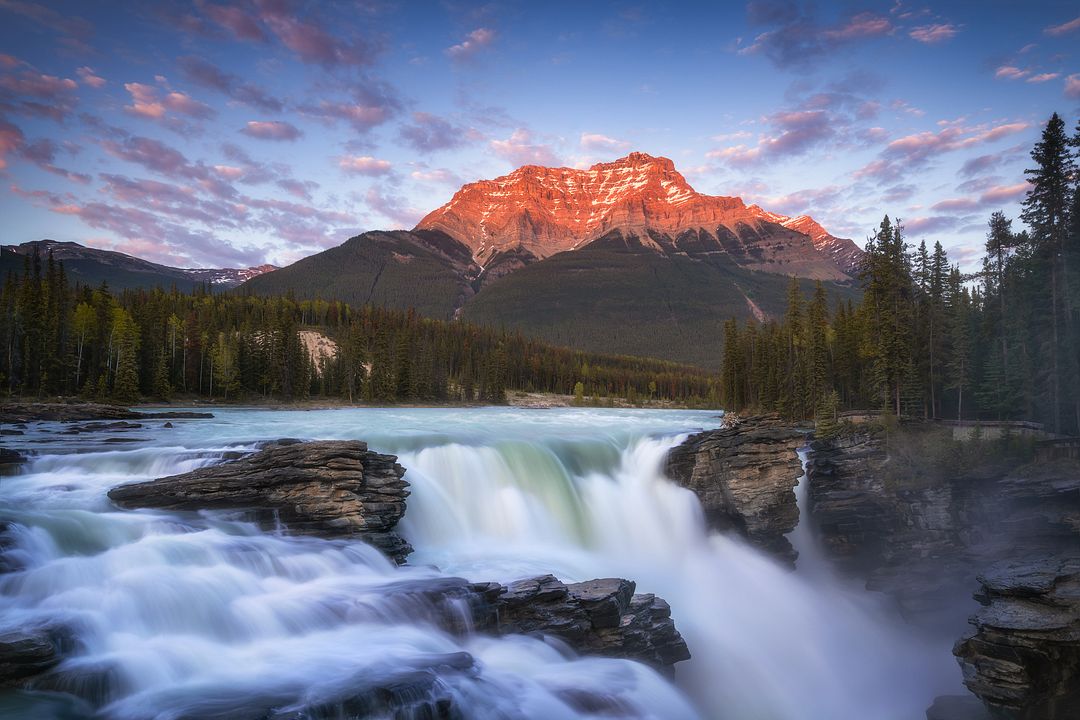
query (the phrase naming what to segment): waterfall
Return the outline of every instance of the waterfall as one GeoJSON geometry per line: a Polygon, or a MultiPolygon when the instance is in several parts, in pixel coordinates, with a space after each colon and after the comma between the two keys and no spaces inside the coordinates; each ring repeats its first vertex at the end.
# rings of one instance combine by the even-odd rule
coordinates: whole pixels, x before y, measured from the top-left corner
{"type": "Polygon", "coordinates": [[[230,410],[211,423],[183,425],[130,450],[60,449],[37,457],[22,474],[0,480],[0,523],[6,525],[0,581],[0,629],[59,628],[72,648],[66,661],[27,690],[0,690],[0,717],[127,718],[345,717],[369,688],[393,687],[425,698],[447,698],[469,718],[613,717],[640,718],[730,718],[734,720],[896,720],[920,717],[934,695],[956,686],[951,658],[917,639],[877,602],[829,577],[790,572],[740,541],[707,532],[696,496],[670,483],[661,472],[667,451],[687,432],[713,421],[706,413],[582,411],[489,411],[365,410],[300,413],[230,410]],[[234,512],[118,511],[104,494],[115,485],[191,470],[263,438],[285,436],[364,438],[377,450],[399,453],[413,490],[401,531],[417,549],[407,567],[397,568],[362,543],[294,537],[261,531],[234,512]],[[636,662],[568,656],[564,648],[527,637],[490,637],[449,633],[439,619],[454,610],[408,588],[454,576],[502,582],[550,572],[567,581],[623,576],[667,600],[694,658],[678,666],[674,685],[636,662]],[[583,692],[612,700],[593,715],[578,701],[583,692]]]}

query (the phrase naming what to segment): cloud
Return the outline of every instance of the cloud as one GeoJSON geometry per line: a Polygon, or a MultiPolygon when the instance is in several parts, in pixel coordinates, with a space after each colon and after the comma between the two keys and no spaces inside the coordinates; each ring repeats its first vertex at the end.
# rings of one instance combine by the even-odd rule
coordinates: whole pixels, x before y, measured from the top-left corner
{"type": "Polygon", "coordinates": [[[507,140],[492,140],[489,144],[492,151],[498,156],[506,160],[515,166],[531,165],[556,166],[561,164],[558,158],[549,145],[535,142],[529,130],[518,127],[507,140]]]}
{"type": "Polygon", "coordinates": [[[482,49],[492,43],[495,38],[495,32],[488,28],[481,27],[470,32],[462,42],[447,48],[446,54],[455,60],[463,60],[471,58],[482,49]]]}
{"type": "Polygon", "coordinates": [[[461,186],[463,182],[460,177],[450,170],[445,168],[436,169],[416,170],[409,174],[415,180],[428,183],[433,183],[444,184],[454,186],[461,186]]]}
{"type": "Polygon", "coordinates": [[[980,199],[980,203],[984,205],[1013,201],[1025,196],[1031,187],[1027,181],[1007,186],[995,186],[984,192],[980,199]]]}
{"type": "Polygon", "coordinates": [[[760,136],[757,146],[751,147],[742,144],[707,152],[706,157],[724,160],[735,166],[745,166],[771,158],[800,155],[814,146],[834,136],[836,132],[835,125],[830,114],[823,110],[794,110],[776,113],[767,120],[774,129],[773,134],[760,136]]]}
{"type": "Polygon", "coordinates": [[[441,117],[425,112],[413,112],[411,123],[400,127],[399,136],[404,143],[415,150],[425,153],[462,147],[469,142],[479,138],[479,133],[471,129],[456,125],[441,117]]]}
{"type": "Polygon", "coordinates": [[[77,103],[76,91],[78,86],[75,80],[41,73],[31,65],[10,55],[3,55],[3,61],[0,65],[0,71],[6,71],[0,77],[0,109],[33,117],[47,117],[62,123],[73,110],[77,103]]]}
{"type": "Polygon", "coordinates": [[[1026,82],[1031,83],[1041,83],[1057,79],[1061,75],[1058,73],[1041,73],[1027,78],[1026,82]]]}
{"type": "Polygon", "coordinates": [[[385,194],[381,188],[373,187],[368,189],[364,197],[364,201],[369,208],[389,219],[399,227],[404,228],[410,228],[415,226],[425,213],[408,205],[404,198],[398,196],[385,194]]]}
{"type": "Polygon", "coordinates": [[[98,89],[103,87],[108,83],[105,79],[97,75],[93,68],[86,66],[78,68],[76,72],[80,79],[85,85],[98,89]]]}
{"type": "Polygon", "coordinates": [[[937,23],[916,27],[909,32],[909,37],[919,42],[927,44],[933,44],[946,41],[952,38],[958,33],[959,29],[957,26],[947,23],[937,23]]]}
{"type": "Polygon", "coordinates": [[[0,170],[7,168],[7,156],[16,152],[24,144],[24,136],[21,130],[17,127],[0,118],[0,170]]]}
{"type": "Polygon", "coordinates": [[[198,57],[188,56],[179,59],[179,66],[190,81],[204,87],[216,90],[237,101],[270,112],[281,112],[284,108],[283,102],[269,94],[263,89],[244,81],[237,76],[226,72],[214,65],[198,57]]]}
{"type": "Polygon", "coordinates": [[[294,196],[309,202],[312,200],[312,192],[320,187],[317,182],[309,180],[298,180],[290,178],[276,180],[277,186],[294,196]]]}
{"type": "Polygon", "coordinates": [[[963,222],[960,218],[950,215],[939,215],[937,216],[918,217],[904,221],[903,225],[909,234],[926,234],[931,235],[954,229],[963,222]]]}
{"type": "Polygon", "coordinates": [[[884,36],[892,32],[894,28],[891,21],[886,17],[869,12],[856,13],[839,24],[827,26],[822,24],[816,16],[812,5],[802,5],[784,0],[758,0],[747,5],[747,15],[750,25],[770,28],[758,34],[748,45],[740,42],[736,52],[741,55],[763,54],[780,67],[809,65],[855,41],[884,36]]]}
{"type": "Polygon", "coordinates": [[[632,146],[630,142],[616,139],[605,135],[594,133],[582,133],[580,139],[580,145],[583,150],[590,151],[618,151],[620,152],[628,149],[632,146]]]}
{"type": "Polygon", "coordinates": [[[281,121],[248,121],[245,126],[240,132],[250,137],[266,140],[283,141],[291,141],[301,137],[302,133],[298,128],[287,122],[281,121]]]}
{"type": "Polygon", "coordinates": [[[1030,125],[1025,122],[1013,122],[992,126],[980,126],[968,127],[958,124],[951,124],[936,132],[928,131],[908,135],[890,142],[881,153],[879,157],[852,174],[855,179],[871,178],[890,179],[914,167],[921,166],[945,153],[968,148],[995,141],[1027,129],[1030,125]]]}
{"type": "Polygon", "coordinates": [[[1064,89],[1064,94],[1068,97],[1074,99],[1080,99],[1080,74],[1072,74],[1066,78],[1064,89]]]}
{"type": "Polygon", "coordinates": [[[1074,19],[1057,25],[1051,26],[1044,29],[1044,33],[1051,36],[1060,36],[1080,29],[1080,16],[1074,19]]]}
{"type": "Polygon", "coordinates": [[[266,34],[262,29],[257,19],[239,7],[206,4],[202,6],[203,12],[213,21],[228,30],[238,39],[254,41],[264,41],[268,39],[266,34]]]}
{"type": "Polygon", "coordinates": [[[368,156],[344,156],[339,159],[339,167],[347,173],[368,176],[378,176],[387,175],[392,172],[392,165],[389,161],[368,156]]]}
{"type": "Polygon", "coordinates": [[[19,156],[31,162],[43,170],[50,173],[81,184],[88,184],[91,180],[90,176],[62,168],[55,164],[55,157],[58,151],[57,145],[51,139],[42,139],[29,143],[22,142],[22,138],[16,138],[20,141],[17,150],[19,156]]]}
{"type": "Polygon", "coordinates": [[[125,110],[134,115],[155,120],[162,120],[169,111],[198,119],[209,119],[217,113],[207,105],[195,100],[184,93],[175,91],[166,91],[163,96],[157,87],[136,82],[124,83],[124,87],[131,97],[132,104],[125,106],[125,110]]]}
{"type": "Polygon", "coordinates": [[[1006,79],[1013,80],[1022,78],[1028,75],[1029,71],[1025,69],[1021,69],[1014,66],[1004,65],[997,68],[995,72],[995,77],[999,79],[1006,79]]]}
{"type": "Polygon", "coordinates": [[[301,113],[330,124],[340,121],[348,122],[357,132],[364,133],[396,116],[402,109],[402,103],[392,87],[380,81],[366,78],[351,83],[352,102],[322,100],[316,105],[306,105],[299,108],[301,113]]]}

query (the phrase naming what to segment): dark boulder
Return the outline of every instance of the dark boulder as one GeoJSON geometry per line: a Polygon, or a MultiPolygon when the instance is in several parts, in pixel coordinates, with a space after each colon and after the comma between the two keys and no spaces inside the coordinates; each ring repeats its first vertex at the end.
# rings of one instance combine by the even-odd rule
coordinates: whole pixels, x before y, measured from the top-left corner
{"type": "Polygon", "coordinates": [[[372,452],[361,441],[321,441],[270,445],[255,453],[229,462],[147,482],[119,486],[109,491],[109,497],[120,506],[182,510],[239,509],[256,510],[268,526],[280,522],[288,532],[333,538],[354,537],[368,542],[396,561],[402,563],[412,548],[392,530],[405,513],[408,484],[403,478],[404,468],[396,462],[396,457],[372,452]]]}

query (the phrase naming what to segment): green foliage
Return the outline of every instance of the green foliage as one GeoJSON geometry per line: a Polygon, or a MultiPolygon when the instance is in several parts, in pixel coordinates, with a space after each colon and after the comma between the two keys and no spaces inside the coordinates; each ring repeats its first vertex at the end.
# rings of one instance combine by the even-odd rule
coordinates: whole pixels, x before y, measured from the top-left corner
{"type": "Polygon", "coordinates": [[[867,243],[862,276],[862,302],[839,301],[830,316],[824,309],[823,290],[817,288],[810,302],[794,283],[789,287],[787,311],[782,322],[747,323],[742,329],[734,319],[723,324],[724,346],[721,363],[720,398],[725,409],[754,408],[781,412],[792,418],[822,417],[823,399],[835,391],[839,408],[883,409],[891,418],[1032,419],[1060,432],[1080,433],[1080,172],[1075,171],[1080,144],[1080,125],[1071,141],[1064,136],[1064,123],[1054,114],[1032,156],[1038,167],[1026,172],[1032,184],[1022,217],[1031,230],[1014,234],[1010,220],[998,211],[990,216],[982,273],[967,276],[951,265],[942,246],[912,248],[904,240],[902,226],[886,216],[867,243]]]}
{"type": "Polygon", "coordinates": [[[0,292],[0,337],[8,350],[0,356],[0,374],[10,395],[76,395],[134,403],[142,397],[196,396],[228,401],[265,398],[296,401],[312,395],[384,403],[407,402],[506,402],[507,389],[568,394],[581,384],[583,397],[645,397],[693,405],[717,401],[716,377],[704,370],[659,360],[596,354],[552,346],[512,333],[463,323],[423,319],[414,312],[367,306],[355,309],[343,303],[282,297],[134,290],[115,295],[106,287],[69,286],[59,262],[49,271],[39,257],[29,256],[20,275],[10,274],[0,292]],[[301,332],[316,331],[336,342],[337,354],[315,366],[302,342],[301,332]]]}

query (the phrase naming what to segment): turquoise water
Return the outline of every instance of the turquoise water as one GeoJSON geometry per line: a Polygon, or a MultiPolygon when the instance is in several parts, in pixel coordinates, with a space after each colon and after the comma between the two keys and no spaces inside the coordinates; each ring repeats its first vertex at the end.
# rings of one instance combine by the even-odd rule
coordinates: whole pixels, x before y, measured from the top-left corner
{"type": "MultiPolygon", "coordinates": [[[[662,472],[666,452],[689,432],[719,424],[716,412],[571,409],[351,409],[289,411],[215,409],[214,420],[155,422],[126,434],[140,441],[118,448],[86,435],[45,443],[25,473],[0,481],[0,519],[12,523],[7,557],[24,568],[0,577],[0,625],[62,624],[78,637],[76,652],[32,690],[0,694],[0,713],[10,717],[176,718],[313,717],[318,707],[336,718],[363,689],[424,677],[429,696],[450,698],[465,718],[579,717],[888,720],[919,717],[935,695],[958,686],[958,674],[946,648],[914,638],[875,598],[843,586],[824,573],[792,573],[736,540],[706,532],[696,497],[667,481],[662,472]],[[366,440],[374,450],[398,454],[413,489],[401,530],[417,550],[400,569],[361,543],[287,537],[262,531],[234,514],[119,511],[105,497],[114,485],[168,475],[219,461],[223,454],[279,437],[366,440]],[[674,683],[631,661],[569,657],[564,648],[527,637],[450,636],[431,622],[438,610],[393,591],[403,581],[431,582],[447,576],[500,582],[550,572],[567,581],[620,575],[667,599],[694,658],[679,665],[674,683]],[[571,699],[582,692],[612,698],[606,714],[590,715],[571,699]]],[[[34,430],[21,441],[55,436],[34,430]]]]}

